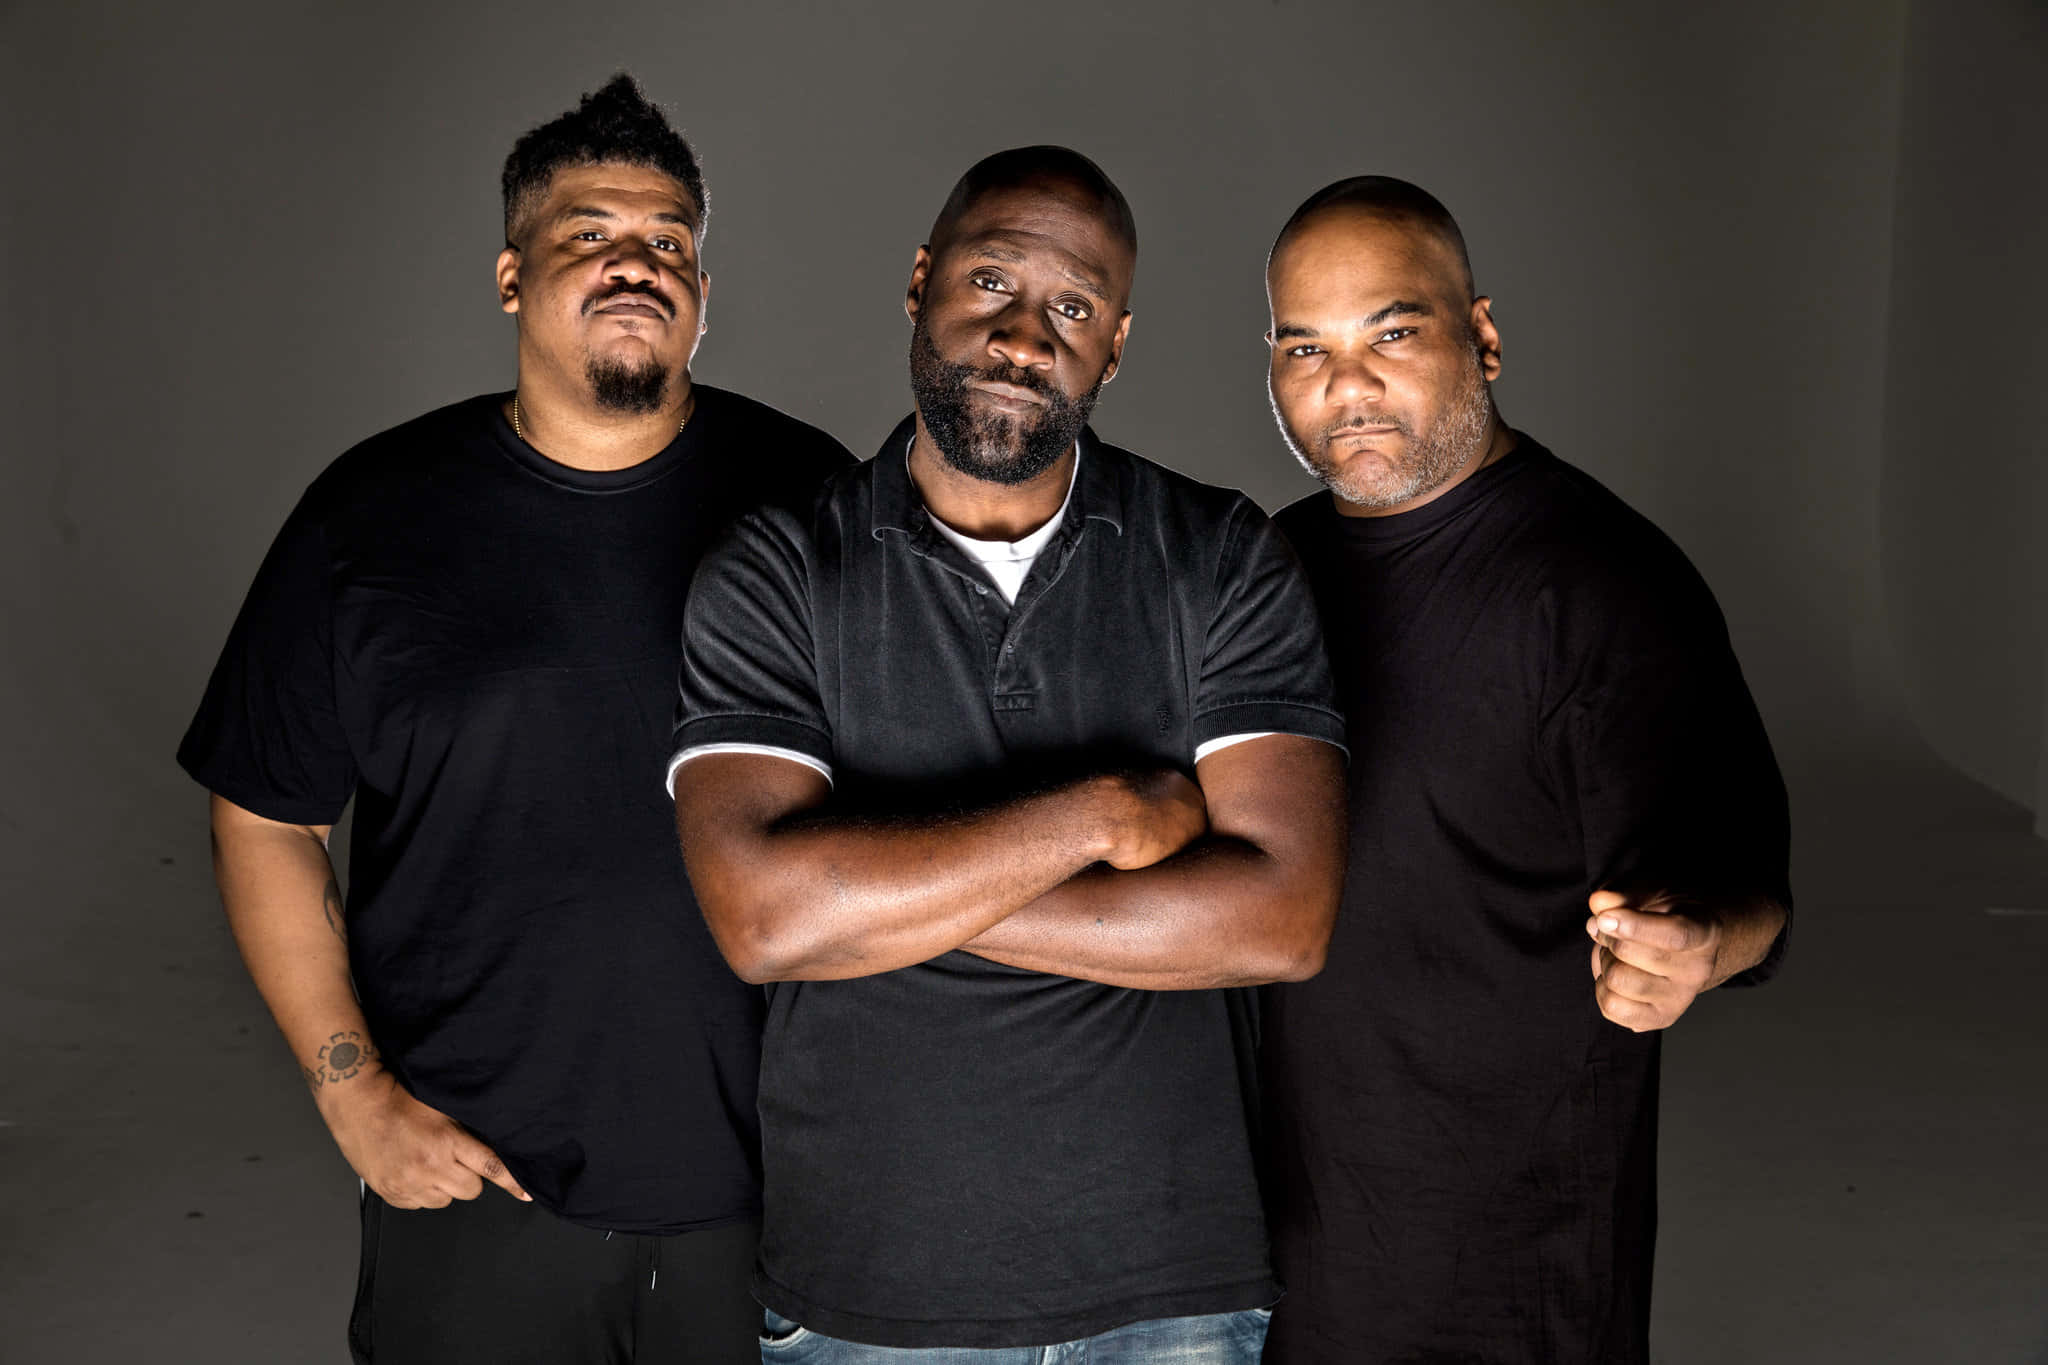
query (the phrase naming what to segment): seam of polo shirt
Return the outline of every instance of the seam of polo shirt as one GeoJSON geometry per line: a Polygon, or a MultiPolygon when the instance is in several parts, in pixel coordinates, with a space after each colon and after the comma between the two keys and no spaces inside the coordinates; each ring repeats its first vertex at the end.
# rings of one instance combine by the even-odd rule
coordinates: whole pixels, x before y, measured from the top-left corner
{"type": "Polygon", "coordinates": [[[1208,706],[1197,709],[1193,714],[1197,716],[1208,715],[1218,711],[1246,705],[1279,705],[1312,711],[1343,720],[1342,712],[1296,696],[1281,696],[1253,695],[1228,698],[1208,706]]]}
{"type": "Polygon", "coordinates": [[[693,715],[679,727],[680,731],[708,720],[719,719],[757,719],[772,720],[795,725],[829,739],[829,732],[807,720],[786,714],[769,712],[720,710],[705,712],[693,715]]]}
{"type": "Polygon", "coordinates": [[[1213,603],[1220,604],[1225,596],[1224,575],[1236,567],[1233,556],[1251,523],[1246,509],[1258,510],[1248,497],[1240,493],[1226,515],[1224,534],[1213,561],[1211,585],[1213,603]]]}

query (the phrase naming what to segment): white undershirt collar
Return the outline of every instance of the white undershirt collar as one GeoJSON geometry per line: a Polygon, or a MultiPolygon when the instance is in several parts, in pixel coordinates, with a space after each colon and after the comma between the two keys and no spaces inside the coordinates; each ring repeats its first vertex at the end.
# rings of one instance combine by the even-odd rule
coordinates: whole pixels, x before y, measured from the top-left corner
{"type": "MultiPolygon", "coordinates": [[[[1007,602],[1014,604],[1017,594],[1036,559],[1057,533],[1067,512],[1078,476],[1080,449],[1077,439],[1068,488],[1058,511],[1042,525],[1016,541],[987,540],[970,537],[948,525],[926,507],[927,517],[934,529],[985,570],[1007,602]]],[[[905,457],[907,471],[910,448],[906,445],[905,457]]]]}

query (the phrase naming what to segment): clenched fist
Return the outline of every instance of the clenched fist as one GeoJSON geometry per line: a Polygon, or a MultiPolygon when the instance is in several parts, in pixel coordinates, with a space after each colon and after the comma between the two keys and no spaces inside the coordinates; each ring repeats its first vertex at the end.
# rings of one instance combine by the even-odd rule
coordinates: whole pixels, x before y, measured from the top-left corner
{"type": "Polygon", "coordinates": [[[1597,1001],[1604,1017],[1637,1033],[1670,1027],[1701,993],[1729,974],[1718,970],[1724,931],[1719,918],[1661,893],[1631,906],[1628,898],[1617,892],[1602,890],[1589,896],[1590,918],[1585,928],[1594,941],[1591,963],[1597,1001]]]}
{"type": "Polygon", "coordinates": [[[1208,812],[1201,789],[1185,775],[1174,769],[1112,777],[1111,849],[1102,860],[1116,868],[1126,870],[1145,868],[1170,857],[1208,830],[1208,812]]]}

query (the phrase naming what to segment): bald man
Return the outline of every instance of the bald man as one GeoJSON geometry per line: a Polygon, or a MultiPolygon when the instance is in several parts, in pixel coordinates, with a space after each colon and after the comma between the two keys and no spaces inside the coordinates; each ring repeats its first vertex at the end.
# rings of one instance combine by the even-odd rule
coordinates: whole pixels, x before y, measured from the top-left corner
{"type": "Polygon", "coordinates": [[[766,1214],[755,1293],[765,1306],[763,1359],[823,1362],[1256,1361],[1274,1298],[1251,1141],[1254,984],[1308,976],[1320,966],[1343,869],[1341,731],[1308,588],[1278,533],[1245,496],[1199,485],[1095,438],[1086,418],[1124,355],[1136,236],[1125,198],[1091,161],[1063,148],[1000,152],[963,176],[915,257],[906,297],[915,414],[803,512],[752,517],[707,561],[692,590],[672,784],[684,857],[713,934],[738,975],[770,986],[761,1086],[766,1214]]]}
{"type": "Polygon", "coordinates": [[[1288,1291],[1273,1325],[1268,1358],[1280,1362],[1646,1362],[1659,1037],[1706,988],[1764,980],[1782,952],[1789,905],[1785,792],[1711,594],[1675,545],[1593,480],[1502,422],[1491,397],[1503,350],[1488,298],[1476,294],[1461,232],[1440,202],[1406,182],[1365,176],[1320,191],[1285,224],[1269,260],[1271,402],[1286,444],[1324,488],[1277,517],[1312,576],[1348,720],[1352,754],[1350,873],[1326,971],[1314,981],[1267,990],[1264,1034],[1275,1264],[1288,1291]]]}

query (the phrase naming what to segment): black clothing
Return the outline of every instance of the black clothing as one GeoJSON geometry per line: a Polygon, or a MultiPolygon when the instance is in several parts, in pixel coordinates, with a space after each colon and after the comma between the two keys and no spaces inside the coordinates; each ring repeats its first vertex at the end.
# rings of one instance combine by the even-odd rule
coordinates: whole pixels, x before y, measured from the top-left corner
{"type": "Polygon", "coordinates": [[[756,1075],[762,994],[733,978],[710,940],[685,878],[661,777],[685,591],[699,554],[741,513],[769,495],[800,496],[852,458],[824,434],[740,396],[699,385],[688,428],[656,457],[620,472],[575,471],[547,459],[511,433],[495,394],[444,408],[359,444],[314,481],[267,554],[178,755],[205,786],[258,815],[290,823],[329,824],[356,797],[346,918],[352,971],[376,1044],[411,1093],[474,1130],[541,1204],[580,1224],[632,1231],[675,1231],[753,1216],[758,1210],[756,1075]]]}
{"type": "MultiPolygon", "coordinates": [[[[955,950],[918,966],[852,980],[772,985],[761,1082],[766,1205],[758,1298],[773,1311],[829,1336],[884,1346],[1019,1346],[1079,1339],[1134,1320],[1260,1307],[1274,1299],[1246,1121],[1255,1002],[1248,991],[1147,992],[1022,971],[955,950]]],[[[721,741],[781,745],[832,765],[836,807],[853,812],[970,801],[1124,762],[1191,769],[1197,744],[1228,735],[1272,730],[1340,741],[1313,605],[1295,560],[1259,509],[1238,493],[1201,486],[1086,434],[1066,515],[1009,608],[981,570],[934,530],[905,468],[907,421],[869,464],[830,482],[807,513],[748,516],[698,573],[689,608],[677,749],[721,741]]]]}
{"type": "Polygon", "coordinates": [[[760,1310],[746,1291],[758,1240],[758,1224],[750,1220],[677,1235],[612,1234],[571,1223],[488,1185],[477,1199],[430,1210],[399,1210],[367,1191],[362,1200],[362,1249],[356,1298],[348,1326],[352,1359],[361,1365],[759,1365],[760,1310]]]}
{"type": "MultiPolygon", "coordinates": [[[[1671,541],[1591,479],[1528,440],[1425,507],[1379,519],[1341,516],[1320,492],[1277,517],[1311,573],[1350,724],[1352,838],[1346,894],[1324,973],[1307,983],[1266,988],[1264,1050],[1275,1265],[1289,1293],[1276,1314],[1270,1358],[1279,1362],[1630,1362],[1645,1361],[1652,1243],[1658,1034],[1635,1035],[1601,1018],[1592,991],[1587,896],[1597,888],[1767,894],[1788,904],[1786,795],[1710,591],[1671,541]]],[[[1752,980],[1773,970],[1782,939],[1752,980]]]]}

